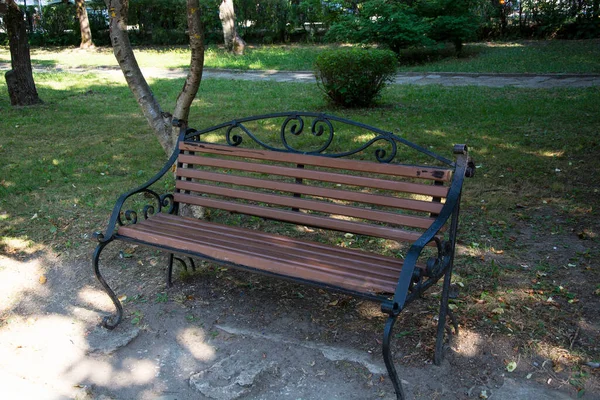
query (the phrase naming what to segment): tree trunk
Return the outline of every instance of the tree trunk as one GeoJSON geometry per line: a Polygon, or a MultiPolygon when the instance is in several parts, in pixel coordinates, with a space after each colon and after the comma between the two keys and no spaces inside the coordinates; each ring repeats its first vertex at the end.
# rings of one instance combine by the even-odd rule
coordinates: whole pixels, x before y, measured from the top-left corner
{"type": "Polygon", "coordinates": [[[178,129],[171,126],[173,117],[187,121],[191,104],[198,90],[201,81],[204,57],[203,36],[203,27],[201,22],[199,0],[187,0],[187,15],[190,40],[191,54],[190,70],[182,90],[177,99],[173,115],[162,110],[143,75],[135,57],[127,32],[127,22],[128,0],[105,0],[110,18],[109,26],[113,51],[131,91],[141,108],[144,115],[166,153],[170,155],[174,149],[178,133],[178,129]]]}
{"type": "Polygon", "coordinates": [[[75,0],[76,11],[77,17],[79,21],[81,36],[81,41],[80,48],[85,49],[94,47],[88,16],[84,0],[75,0]]]}
{"type": "Polygon", "coordinates": [[[190,107],[196,95],[200,85],[202,77],[204,60],[204,28],[201,20],[199,0],[187,0],[187,19],[191,52],[190,69],[183,87],[177,99],[173,114],[177,119],[187,120],[189,115],[190,107]]]}
{"type": "Polygon", "coordinates": [[[12,106],[23,106],[39,104],[43,102],[38,95],[32,73],[32,69],[26,27],[23,14],[13,0],[9,0],[6,5],[5,26],[8,34],[11,57],[11,62],[12,70],[6,72],[5,77],[12,106]]]}
{"type": "Polygon", "coordinates": [[[243,55],[246,43],[238,34],[235,24],[235,14],[233,0],[222,0],[219,10],[219,17],[222,23],[225,47],[229,51],[239,55],[243,55]]]}

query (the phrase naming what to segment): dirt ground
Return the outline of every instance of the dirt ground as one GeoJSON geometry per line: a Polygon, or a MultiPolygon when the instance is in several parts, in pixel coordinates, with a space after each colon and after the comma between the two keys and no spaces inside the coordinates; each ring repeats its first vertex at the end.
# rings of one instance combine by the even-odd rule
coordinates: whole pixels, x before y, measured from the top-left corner
{"type": "MultiPolygon", "coordinates": [[[[200,265],[197,273],[176,272],[173,288],[165,287],[165,258],[158,252],[115,245],[108,246],[103,257],[107,278],[124,302],[125,320],[112,332],[97,326],[102,317],[114,311],[112,304],[93,276],[86,248],[78,254],[58,255],[42,251],[20,251],[0,256],[0,396],[7,399],[178,399],[395,399],[394,393],[381,358],[381,341],[384,319],[375,304],[309,287],[217,267],[200,265]]],[[[460,335],[454,338],[440,367],[432,365],[437,298],[435,288],[430,295],[411,304],[396,325],[394,348],[399,372],[409,399],[566,399],[579,397],[571,381],[574,376],[556,368],[551,360],[533,352],[526,354],[517,351],[510,336],[463,323],[460,335]],[[514,361],[517,368],[509,373],[507,365],[514,361]]],[[[600,399],[598,368],[588,369],[581,399],[600,399]]]]}

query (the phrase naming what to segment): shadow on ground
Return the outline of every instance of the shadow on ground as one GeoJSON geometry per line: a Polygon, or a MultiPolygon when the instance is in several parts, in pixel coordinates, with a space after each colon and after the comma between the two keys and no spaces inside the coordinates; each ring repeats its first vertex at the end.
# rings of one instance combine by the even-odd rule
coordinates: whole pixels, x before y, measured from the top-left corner
{"type": "MultiPolygon", "coordinates": [[[[80,399],[384,399],[395,398],[379,353],[383,319],[375,304],[294,284],[208,266],[193,274],[181,274],[174,287],[167,290],[164,283],[164,257],[138,248],[128,249],[134,256],[124,259],[119,257],[117,246],[105,256],[107,278],[124,301],[126,319],[112,333],[97,326],[102,316],[112,312],[112,303],[95,282],[87,259],[66,260],[43,252],[1,255],[0,281],[12,284],[3,288],[0,333],[0,382],[5,398],[80,399]]],[[[467,329],[455,342],[441,367],[431,366],[430,358],[434,341],[435,299],[423,299],[410,308],[397,328],[398,336],[414,336],[409,340],[397,339],[395,345],[400,374],[410,398],[421,399],[513,398],[528,399],[557,399],[570,397],[562,392],[549,390],[505,371],[506,345],[467,329]],[[414,337],[416,319],[422,325],[431,325],[431,336],[414,337]]]]}

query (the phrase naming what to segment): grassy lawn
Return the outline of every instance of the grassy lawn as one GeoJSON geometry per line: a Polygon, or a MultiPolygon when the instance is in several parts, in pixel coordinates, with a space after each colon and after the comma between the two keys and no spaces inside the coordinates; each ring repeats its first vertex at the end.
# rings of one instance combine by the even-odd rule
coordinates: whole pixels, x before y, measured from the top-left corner
{"type": "MultiPolygon", "coordinates": [[[[468,143],[478,168],[476,178],[466,181],[456,278],[465,288],[454,304],[463,326],[511,341],[517,355],[537,354],[563,366],[564,379],[586,372],[581,363],[600,359],[597,309],[600,305],[599,239],[600,137],[599,89],[595,88],[542,90],[507,88],[416,86],[394,86],[386,89],[378,108],[345,110],[330,107],[314,84],[206,80],[192,108],[190,125],[199,129],[240,116],[295,109],[325,112],[379,126],[450,158],[453,143],[468,143]],[[573,333],[579,337],[575,346],[571,340],[573,333]]],[[[0,252],[19,255],[46,246],[68,258],[90,254],[90,233],[104,228],[112,205],[121,192],[144,181],[160,168],[166,158],[123,81],[92,74],[43,73],[35,76],[43,106],[14,108],[9,105],[5,82],[0,79],[0,160],[0,252]]],[[[166,111],[171,108],[182,80],[152,80],[151,86],[166,111]]]]}
{"type": "MultiPolygon", "coordinates": [[[[370,109],[346,110],[330,108],[315,85],[212,80],[206,80],[193,107],[191,125],[199,128],[237,117],[289,109],[313,110],[333,113],[400,133],[408,139],[451,158],[451,143],[468,143],[479,166],[479,178],[469,183],[469,190],[479,194],[465,196],[466,205],[475,206],[482,200],[494,205],[487,211],[501,216],[514,204],[536,204],[544,200],[566,212],[597,211],[590,202],[600,186],[599,175],[583,173],[598,170],[598,161],[593,154],[599,145],[598,138],[600,92],[595,88],[580,90],[535,90],[464,87],[456,88],[397,86],[386,88],[381,107],[370,109]],[[486,190],[511,195],[482,197],[486,190]]],[[[143,179],[159,168],[164,156],[142,117],[136,104],[122,81],[108,81],[104,75],[37,74],[36,79],[44,105],[33,108],[11,108],[7,96],[0,98],[0,108],[2,112],[0,147],[3,161],[1,194],[3,211],[12,210],[4,219],[11,234],[20,234],[23,221],[37,213],[38,225],[48,228],[29,235],[35,241],[61,239],[61,231],[52,229],[56,216],[65,210],[89,212],[93,216],[107,211],[107,206],[132,177],[143,179]],[[30,209],[26,206],[41,201],[45,209],[30,209]]],[[[171,80],[156,80],[151,84],[162,105],[168,109],[180,85],[171,80]]],[[[3,81],[0,92],[7,92],[3,81]]]]}
{"type": "MultiPolygon", "coordinates": [[[[286,70],[311,70],[315,59],[319,53],[326,49],[336,47],[332,46],[273,45],[271,46],[249,46],[245,55],[241,57],[232,55],[215,46],[209,46],[205,53],[205,67],[250,70],[267,70],[271,69],[286,70]]],[[[90,51],[84,51],[74,48],[31,48],[32,64],[47,67],[85,67],[118,66],[111,48],[100,48],[90,51]]],[[[157,47],[153,48],[139,48],[134,51],[141,67],[171,68],[188,68],[190,59],[190,51],[185,47],[164,48],[157,47]]],[[[0,62],[10,62],[10,55],[7,47],[0,47],[0,62]]]]}
{"type": "MultiPolygon", "coordinates": [[[[465,45],[465,56],[460,58],[453,57],[451,50],[442,52],[449,57],[419,65],[402,65],[399,71],[408,72],[430,71],[435,72],[477,72],[500,73],[600,73],[600,40],[570,41],[555,41],[536,41],[481,43],[465,45]]],[[[337,46],[313,45],[273,45],[269,46],[250,46],[243,57],[233,56],[214,46],[209,47],[206,52],[205,63],[206,68],[218,68],[252,70],[312,70],[315,59],[320,52],[337,46]]],[[[48,49],[33,48],[32,53],[32,61],[34,65],[50,67],[83,67],[118,66],[110,48],[99,48],[93,51],[83,52],[77,49],[52,48],[48,49]]],[[[141,67],[184,68],[189,65],[189,51],[184,47],[176,48],[140,48],[135,51],[141,67]]],[[[401,58],[401,64],[407,60],[437,58],[433,55],[421,52],[407,51],[401,58]]],[[[7,47],[0,48],[0,62],[10,63],[10,55],[7,47]]]]}
{"type": "Polygon", "coordinates": [[[557,40],[555,41],[529,41],[507,42],[476,43],[465,46],[465,56],[460,58],[452,57],[418,66],[402,67],[404,71],[459,72],[467,72],[478,73],[482,72],[505,73],[600,73],[600,40],[565,41],[557,40]]]}

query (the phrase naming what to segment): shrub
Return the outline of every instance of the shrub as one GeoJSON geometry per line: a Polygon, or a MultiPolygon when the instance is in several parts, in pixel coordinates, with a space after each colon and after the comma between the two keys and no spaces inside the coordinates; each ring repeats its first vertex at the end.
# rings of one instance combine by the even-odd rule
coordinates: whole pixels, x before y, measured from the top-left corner
{"type": "Polygon", "coordinates": [[[414,9],[400,2],[390,2],[383,0],[372,0],[364,3],[361,13],[347,15],[341,18],[339,22],[333,25],[326,35],[325,40],[336,42],[346,42],[366,44],[377,44],[385,46],[397,53],[402,49],[417,46],[424,46],[433,44],[432,40],[427,36],[431,26],[426,19],[416,13],[414,9]]]}
{"type": "Polygon", "coordinates": [[[394,52],[386,50],[352,48],[327,51],[320,54],[317,58],[315,64],[315,76],[319,87],[335,104],[347,107],[369,106],[379,95],[386,83],[392,80],[397,68],[397,60],[394,52]]]}
{"type": "Polygon", "coordinates": [[[41,20],[41,26],[45,34],[49,37],[57,41],[57,44],[64,44],[60,41],[67,41],[62,36],[73,36],[76,38],[80,38],[79,27],[79,23],[76,15],[76,11],[74,6],[67,3],[60,3],[58,4],[44,7],[43,12],[43,17],[41,20]]]}

